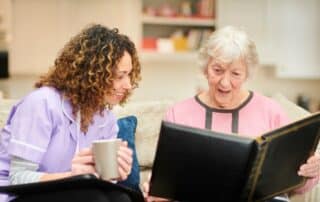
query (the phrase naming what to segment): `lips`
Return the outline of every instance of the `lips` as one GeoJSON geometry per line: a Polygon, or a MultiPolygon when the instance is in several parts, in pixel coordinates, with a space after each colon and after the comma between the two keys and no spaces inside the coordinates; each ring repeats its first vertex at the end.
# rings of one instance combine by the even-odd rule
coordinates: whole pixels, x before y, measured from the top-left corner
{"type": "Polygon", "coordinates": [[[113,94],[117,99],[122,100],[123,98],[126,94],[126,92],[113,92],[113,94]]]}
{"type": "Polygon", "coordinates": [[[231,92],[231,90],[228,90],[218,89],[218,92],[223,94],[227,94],[231,92]]]}

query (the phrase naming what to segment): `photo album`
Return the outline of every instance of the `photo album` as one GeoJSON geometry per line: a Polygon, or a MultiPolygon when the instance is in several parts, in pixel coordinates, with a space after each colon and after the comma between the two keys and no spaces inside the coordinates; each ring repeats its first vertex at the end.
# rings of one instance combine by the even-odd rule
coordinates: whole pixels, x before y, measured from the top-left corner
{"type": "Polygon", "coordinates": [[[204,129],[194,128],[162,121],[161,128],[155,156],[150,184],[150,195],[176,200],[187,201],[217,201],[221,202],[242,201],[263,201],[293,190],[305,184],[306,178],[297,175],[299,168],[316,150],[320,136],[320,113],[317,113],[272,131],[262,134],[256,139],[240,136],[236,134],[227,134],[204,129]]]}

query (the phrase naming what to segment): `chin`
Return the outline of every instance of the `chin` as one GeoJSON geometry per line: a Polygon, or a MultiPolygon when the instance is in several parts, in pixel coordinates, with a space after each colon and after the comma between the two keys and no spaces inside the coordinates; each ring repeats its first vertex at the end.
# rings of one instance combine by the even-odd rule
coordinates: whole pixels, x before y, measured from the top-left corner
{"type": "Polygon", "coordinates": [[[227,108],[231,105],[229,104],[230,102],[229,101],[221,100],[219,101],[218,99],[217,105],[222,108],[227,108]]]}

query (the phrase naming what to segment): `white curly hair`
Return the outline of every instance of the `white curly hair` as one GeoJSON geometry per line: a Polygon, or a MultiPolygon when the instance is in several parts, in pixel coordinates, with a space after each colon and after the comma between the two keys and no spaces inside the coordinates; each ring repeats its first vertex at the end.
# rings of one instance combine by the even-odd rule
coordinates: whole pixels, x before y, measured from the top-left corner
{"type": "Polygon", "coordinates": [[[208,62],[212,59],[225,63],[229,63],[240,58],[242,58],[247,68],[247,77],[251,76],[253,71],[255,70],[259,63],[258,60],[258,55],[256,49],[255,43],[249,38],[245,31],[239,28],[232,26],[227,26],[213,32],[208,39],[200,49],[199,52],[199,59],[200,67],[204,70],[207,68],[208,62]]]}

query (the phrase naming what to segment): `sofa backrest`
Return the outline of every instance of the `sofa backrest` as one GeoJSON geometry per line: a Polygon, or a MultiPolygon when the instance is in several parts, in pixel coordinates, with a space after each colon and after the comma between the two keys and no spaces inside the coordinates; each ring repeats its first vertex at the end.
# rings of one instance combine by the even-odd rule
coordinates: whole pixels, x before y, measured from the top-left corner
{"type": "Polygon", "coordinates": [[[5,124],[9,114],[12,107],[18,100],[12,99],[0,99],[0,128],[2,128],[5,124]]]}
{"type": "Polygon", "coordinates": [[[152,165],[155,153],[156,146],[158,139],[161,121],[163,118],[169,106],[170,106],[174,103],[171,101],[145,101],[143,102],[133,102],[125,104],[123,107],[118,106],[113,109],[113,111],[117,116],[119,118],[130,115],[133,115],[137,117],[138,121],[135,138],[135,141],[138,159],[140,164],[140,166],[150,168],[152,165]]]}
{"type": "MultiPolygon", "coordinates": [[[[113,111],[117,116],[119,118],[130,115],[135,115],[138,120],[138,125],[136,131],[136,139],[135,141],[139,162],[142,167],[151,167],[153,162],[156,146],[158,139],[159,132],[161,121],[163,118],[168,107],[175,103],[172,101],[165,100],[163,101],[150,101],[134,102],[130,102],[126,104],[122,107],[118,106],[113,109],[113,111]]],[[[292,120],[293,121],[309,115],[310,113],[290,101],[285,97],[280,94],[276,94],[272,97],[280,104],[287,113],[292,120]]],[[[17,100],[5,99],[0,99],[0,127],[2,128],[6,122],[7,118],[12,106],[17,102],[17,100]]]]}

